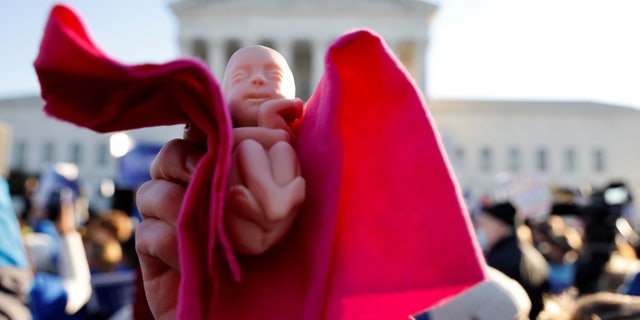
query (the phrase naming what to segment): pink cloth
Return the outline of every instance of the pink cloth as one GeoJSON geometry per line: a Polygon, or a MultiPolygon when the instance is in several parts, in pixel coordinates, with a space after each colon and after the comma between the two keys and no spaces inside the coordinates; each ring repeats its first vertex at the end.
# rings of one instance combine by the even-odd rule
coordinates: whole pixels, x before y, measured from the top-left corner
{"type": "Polygon", "coordinates": [[[179,220],[180,261],[183,272],[180,287],[179,315],[180,319],[401,319],[459,293],[485,278],[481,253],[472,236],[471,226],[432,119],[418,90],[381,39],[370,31],[361,30],[342,36],[328,49],[324,74],[299,123],[296,148],[307,185],[307,197],[291,230],[280,243],[261,256],[233,255],[222,227],[222,208],[230,159],[230,122],[216,82],[203,65],[191,60],[179,60],[161,65],[123,65],[107,57],[91,41],[78,18],[66,7],[58,6],[53,9],[35,65],[41,83],[46,112],[53,116],[102,132],[180,123],[190,120],[208,135],[208,150],[189,186],[179,220]]]}

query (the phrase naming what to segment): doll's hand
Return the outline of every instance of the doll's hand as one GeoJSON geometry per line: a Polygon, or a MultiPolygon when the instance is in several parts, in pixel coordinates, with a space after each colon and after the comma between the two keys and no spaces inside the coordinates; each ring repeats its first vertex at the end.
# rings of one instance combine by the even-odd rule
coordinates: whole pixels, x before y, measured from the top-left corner
{"type": "Polygon", "coordinates": [[[281,141],[292,144],[294,139],[294,135],[289,125],[291,123],[302,115],[302,101],[299,99],[275,99],[264,102],[260,107],[258,117],[258,127],[237,127],[233,129],[234,149],[243,141],[249,139],[254,140],[268,150],[275,144],[281,141]]]}
{"type": "Polygon", "coordinates": [[[284,129],[291,133],[289,125],[302,116],[303,102],[297,98],[295,99],[275,99],[264,102],[260,107],[258,114],[258,126],[261,127],[276,129],[284,129]]]}

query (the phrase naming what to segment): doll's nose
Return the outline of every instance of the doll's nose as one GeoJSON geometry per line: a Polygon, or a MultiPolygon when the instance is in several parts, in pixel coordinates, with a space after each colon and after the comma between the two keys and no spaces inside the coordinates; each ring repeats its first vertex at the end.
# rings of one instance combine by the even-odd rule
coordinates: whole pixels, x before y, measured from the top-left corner
{"type": "Polygon", "coordinates": [[[265,79],[262,75],[258,74],[257,74],[252,77],[251,82],[254,85],[264,85],[265,83],[265,79]]]}

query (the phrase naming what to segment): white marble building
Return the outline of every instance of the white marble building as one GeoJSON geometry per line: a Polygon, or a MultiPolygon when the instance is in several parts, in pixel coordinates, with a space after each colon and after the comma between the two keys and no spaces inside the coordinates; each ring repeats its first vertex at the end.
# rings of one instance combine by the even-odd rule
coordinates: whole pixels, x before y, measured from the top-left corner
{"type": "MultiPolygon", "coordinates": [[[[78,167],[79,173],[86,195],[96,202],[98,208],[108,205],[108,199],[101,198],[98,192],[100,183],[105,179],[114,179],[117,171],[117,161],[111,154],[109,146],[110,134],[102,134],[51,118],[43,112],[44,101],[36,96],[0,100],[0,121],[8,125],[11,130],[11,147],[6,157],[10,165],[9,169],[14,172],[23,172],[31,175],[40,173],[49,163],[62,162],[75,163],[78,167]]],[[[150,128],[130,131],[127,133],[138,143],[149,143],[160,144],[182,135],[182,128],[178,126],[150,128]]]]}
{"type": "Polygon", "coordinates": [[[495,190],[497,178],[504,173],[532,176],[552,187],[568,187],[575,188],[590,185],[598,189],[615,180],[622,180],[634,191],[636,199],[640,199],[640,126],[640,110],[620,106],[597,103],[569,101],[499,101],[431,100],[429,105],[449,154],[461,187],[471,189],[478,193],[490,193],[495,190]]]}
{"type": "Polygon", "coordinates": [[[297,95],[305,99],[309,97],[323,70],[325,51],[336,38],[348,31],[358,28],[368,28],[381,35],[411,73],[421,88],[426,88],[426,56],[430,23],[437,9],[436,5],[420,0],[232,0],[183,0],[171,4],[179,22],[179,43],[184,54],[198,57],[207,62],[217,78],[221,79],[227,61],[231,54],[240,47],[252,44],[262,44],[276,49],[289,61],[297,83],[297,95]]]}
{"type": "MultiPolygon", "coordinates": [[[[516,101],[454,101],[432,100],[429,105],[462,187],[480,194],[493,192],[496,175],[503,172],[532,175],[551,185],[576,187],[587,183],[599,186],[613,179],[622,179],[632,187],[636,199],[640,199],[640,149],[639,110],[590,102],[516,101]]],[[[423,0],[182,0],[171,4],[179,24],[179,41],[184,55],[198,57],[207,62],[216,76],[221,77],[228,57],[240,46],[257,43],[268,45],[282,52],[294,70],[298,86],[298,96],[308,98],[321,74],[325,50],[334,39],[353,28],[366,27],[381,35],[416,79],[421,88],[427,88],[426,72],[430,22],[438,7],[423,0]]],[[[38,173],[46,162],[69,161],[78,164],[82,178],[92,198],[96,200],[99,181],[116,175],[116,162],[108,152],[108,135],[102,135],[48,118],[42,112],[43,102],[37,96],[0,100],[0,121],[10,124],[13,134],[9,168],[30,173],[38,173]]],[[[129,132],[139,142],[163,143],[182,134],[180,127],[162,127],[129,132]]]]}

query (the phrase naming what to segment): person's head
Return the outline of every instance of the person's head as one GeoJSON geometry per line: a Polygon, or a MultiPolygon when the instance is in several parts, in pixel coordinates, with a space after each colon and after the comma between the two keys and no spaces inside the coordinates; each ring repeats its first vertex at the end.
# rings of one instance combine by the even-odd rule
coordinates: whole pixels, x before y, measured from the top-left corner
{"type": "Polygon", "coordinates": [[[104,228],[111,231],[114,237],[121,243],[127,241],[132,235],[134,226],[131,219],[124,211],[116,209],[111,209],[102,213],[103,220],[100,222],[104,228]]]}
{"type": "Polygon", "coordinates": [[[476,229],[480,244],[485,251],[489,250],[495,243],[509,235],[513,234],[515,230],[515,223],[516,209],[510,202],[502,202],[483,207],[476,220],[476,229]]]}
{"type": "Polygon", "coordinates": [[[579,250],[581,249],[582,241],[580,234],[575,228],[565,225],[563,218],[556,215],[550,215],[547,220],[540,223],[535,226],[537,237],[535,244],[538,249],[545,257],[548,261],[555,264],[572,263],[577,259],[579,250]]]}
{"type": "Polygon", "coordinates": [[[113,236],[112,231],[102,225],[96,223],[87,225],[83,237],[83,241],[89,266],[92,270],[102,272],[110,272],[114,271],[123,258],[123,254],[121,245],[115,237],[113,236]]]}
{"type": "Polygon", "coordinates": [[[222,90],[225,101],[235,125],[242,126],[256,126],[259,106],[267,100],[279,98],[287,98],[291,99],[295,97],[295,86],[292,73],[285,59],[275,50],[262,46],[249,46],[240,49],[233,54],[227,65],[222,84],[222,90]]]}

